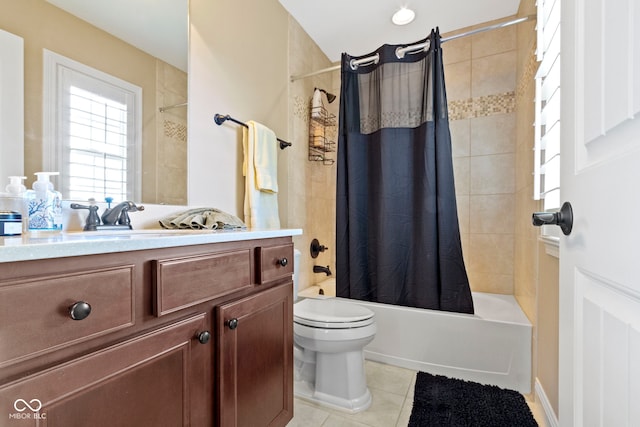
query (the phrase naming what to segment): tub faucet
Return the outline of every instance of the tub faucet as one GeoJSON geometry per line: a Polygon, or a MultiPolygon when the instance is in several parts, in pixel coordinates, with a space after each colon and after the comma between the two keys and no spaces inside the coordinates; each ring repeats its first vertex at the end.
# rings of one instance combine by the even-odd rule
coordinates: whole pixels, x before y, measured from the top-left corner
{"type": "Polygon", "coordinates": [[[130,201],[124,201],[111,208],[106,209],[101,217],[102,221],[105,226],[112,226],[119,225],[126,226],[130,227],[130,219],[128,215],[129,210],[131,212],[141,211],[144,210],[144,206],[140,205],[138,206],[134,203],[130,201]]]}
{"type": "Polygon", "coordinates": [[[324,266],[313,265],[313,272],[316,273],[324,273],[328,276],[332,275],[331,271],[329,266],[324,267],[324,266]]]}

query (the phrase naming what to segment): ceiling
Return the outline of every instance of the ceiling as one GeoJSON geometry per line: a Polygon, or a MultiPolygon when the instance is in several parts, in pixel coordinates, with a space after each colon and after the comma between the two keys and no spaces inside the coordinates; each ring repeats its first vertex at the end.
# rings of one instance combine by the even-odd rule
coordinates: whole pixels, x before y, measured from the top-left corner
{"type": "Polygon", "coordinates": [[[46,0],[50,3],[98,27],[140,49],[182,70],[187,72],[188,32],[188,0],[46,0]]]}
{"type": "Polygon", "coordinates": [[[383,44],[409,44],[427,37],[432,28],[439,27],[441,34],[480,23],[517,14],[520,0],[318,0],[279,0],[285,9],[294,17],[332,62],[339,61],[343,51],[355,56],[368,54],[383,44]],[[416,16],[412,23],[401,27],[394,25],[391,21],[391,15],[402,6],[415,10],[416,16]]]}
{"type": "MultiPolygon", "coordinates": [[[[472,25],[516,14],[520,0],[289,0],[279,0],[283,7],[294,17],[332,62],[339,61],[343,52],[358,56],[368,54],[384,43],[396,44],[411,43],[426,37],[432,28],[439,26],[441,34],[472,25]],[[399,27],[391,23],[391,15],[402,6],[411,7],[416,13],[415,21],[405,26],[399,27]]],[[[188,29],[188,0],[46,0],[54,5],[183,70],[187,71],[188,29]]]]}

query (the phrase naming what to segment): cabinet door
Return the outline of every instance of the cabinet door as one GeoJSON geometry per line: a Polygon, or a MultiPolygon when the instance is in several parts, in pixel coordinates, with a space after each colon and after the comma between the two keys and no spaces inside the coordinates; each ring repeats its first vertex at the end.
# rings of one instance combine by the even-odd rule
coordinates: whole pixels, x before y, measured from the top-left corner
{"type": "Polygon", "coordinates": [[[211,401],[211,348],[214,340],[201,344],[198,336],[210,323],[204,313],[173,324],[161,329],[107,348],[6,385],[0,388],[0,411],[6,422],[8,413],[10,426],[86,427],[147,426],[151,427],[202,426],[212,424],[213,413],[207,400],[211,401]]]}
{"type": "Polygon", "coordinates": [[[293,350],[292,283],[289,282],[246,298],[217,307],[216,318],[218,345],[218,420],[220,426],[258,427],[269,426],[285,426],[293,415],[293,372],[292,357],[293,350]]]}

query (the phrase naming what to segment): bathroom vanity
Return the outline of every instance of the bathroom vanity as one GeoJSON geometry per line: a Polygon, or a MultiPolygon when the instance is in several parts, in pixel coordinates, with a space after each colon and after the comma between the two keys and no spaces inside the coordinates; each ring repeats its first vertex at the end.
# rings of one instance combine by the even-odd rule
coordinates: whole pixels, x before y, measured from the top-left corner
{"type": "Polygon", "coordinates": [[[0,249],[0,417],[2,425],[19,426],[177,426],[284,426],[293,417],[292,366],[292,290],[293,252],[292,235],[300,234],[300,230],[276,230],[272,231],[157,233],[102,236],[83,232],[55,237],[5,239],[0,249]]]}

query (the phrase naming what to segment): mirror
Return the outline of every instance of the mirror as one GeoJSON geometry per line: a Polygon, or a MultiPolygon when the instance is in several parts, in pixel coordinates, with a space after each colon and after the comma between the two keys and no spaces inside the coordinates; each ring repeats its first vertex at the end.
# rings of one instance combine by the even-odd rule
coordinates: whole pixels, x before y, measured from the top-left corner
{"type": "MultiPolygon", "coordinates": [[[[30,188],[35,172],[43,170],[44,141],[46,137],[43,133],[43,49],[49,50],[138,86],[142,88],[142,140],[141,203],[187,204],[187,62],[188,0],[103,0],[0,0],[0,28],[24,39],[24,118],[25,126],[24,145],[26,185],[30,188]]],[[[95,200],[101,200],[104,195],[98,195],[95,200]]],[[[0,183],[7,178],[0,177],[0,183]]]]}

